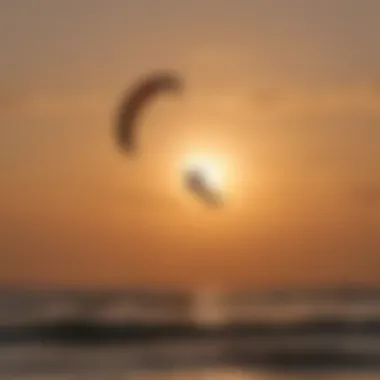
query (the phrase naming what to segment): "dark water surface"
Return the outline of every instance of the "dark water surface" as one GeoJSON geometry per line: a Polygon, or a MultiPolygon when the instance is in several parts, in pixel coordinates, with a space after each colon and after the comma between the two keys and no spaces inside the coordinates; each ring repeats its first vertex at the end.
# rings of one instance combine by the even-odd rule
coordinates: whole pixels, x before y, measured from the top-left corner
{"type": "Polygon", "coordinates": [[[238,294],[227,296],[202,296],[150,293],[119,293],[102,294],[70,292],[1,292],[0,297],[0,379],[182,379],[281,380],[296,379],[380,380],[380,292],[372,289],[350,290],[333,290],[327,291],[256,294],[238,294]]]}

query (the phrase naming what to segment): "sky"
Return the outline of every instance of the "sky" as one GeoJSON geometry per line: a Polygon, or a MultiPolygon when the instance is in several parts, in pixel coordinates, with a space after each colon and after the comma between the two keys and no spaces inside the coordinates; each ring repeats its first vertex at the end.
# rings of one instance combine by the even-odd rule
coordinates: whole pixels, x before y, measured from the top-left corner
{"type": "Polygon", "coordinates": [[[380,249],[380,45],[379,2],[375,0],[233,0],[2,0],[0,4],[0,252],[0,284],[58,286],[238,287],[327,286],[350,283],[371,284],[379,283],[380,249]],[[152,104],[139,126],[139,158],[129,160],[115,148],[114,127],[117,107],[126,90],[140,77],[157,69],[175,69],[185,80],[185,92],[179,97],[162,97],[152,104]],[[219,167],[223,175],[221,190],[227,201],[223,208],[211,211],[188,194],[181,181],[184,164],[199,156],[219,167]]]}

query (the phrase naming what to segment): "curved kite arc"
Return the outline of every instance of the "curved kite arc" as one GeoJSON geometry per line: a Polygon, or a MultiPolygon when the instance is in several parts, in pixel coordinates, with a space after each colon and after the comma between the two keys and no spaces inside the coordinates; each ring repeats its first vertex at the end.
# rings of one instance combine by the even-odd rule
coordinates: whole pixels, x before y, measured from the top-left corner
{"type": "Polygon", "coordinates": [[[170,93],[177,94],[182,91],[184,86],[181,77],[177,74],[173,72],[157,72],[137,81],[134,87],[125,94],[120,105],[116,126],[116,137],[117,143],[121,150],[128,153],[134,153],[138,146],[137,141],[138,125],[140,119],[144,113],[145,108],[158,96],[164,93],[170,93]]]}

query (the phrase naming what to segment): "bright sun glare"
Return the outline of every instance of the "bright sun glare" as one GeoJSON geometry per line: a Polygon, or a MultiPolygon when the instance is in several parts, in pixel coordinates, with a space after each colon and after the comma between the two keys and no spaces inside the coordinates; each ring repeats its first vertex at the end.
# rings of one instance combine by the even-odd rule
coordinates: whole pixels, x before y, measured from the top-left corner
{"type": "Polygon", "coordinates": [[[225,185],[225,171],[221,163],[215,158],[204,155],[198,154],[193,154],[188,156],[183,160],[182,171],[184,172],[188,172],[192,170],[197,170],[202,173],[209,187],[219,190],[222,190],[225,185]]]}

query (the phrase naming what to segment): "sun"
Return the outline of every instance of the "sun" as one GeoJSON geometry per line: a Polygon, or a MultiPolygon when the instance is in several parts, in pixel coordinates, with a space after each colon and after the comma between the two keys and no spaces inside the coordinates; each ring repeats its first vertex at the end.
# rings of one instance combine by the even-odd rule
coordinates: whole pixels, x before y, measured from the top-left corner
{"type": "Polygon", "coordinates": [[[214,157],[202,154],[191,154],[183,158],[181,167],[181,171],[185,173],[195,170],[201,172],[206,182],[209,187],[220,191],[225,187],[226,177],[226,172],[221,160],[216,157],[214,157]]]}

